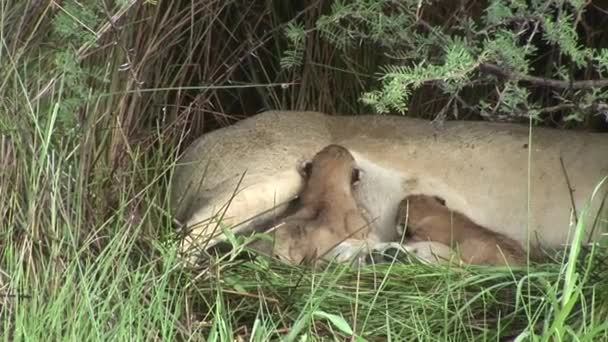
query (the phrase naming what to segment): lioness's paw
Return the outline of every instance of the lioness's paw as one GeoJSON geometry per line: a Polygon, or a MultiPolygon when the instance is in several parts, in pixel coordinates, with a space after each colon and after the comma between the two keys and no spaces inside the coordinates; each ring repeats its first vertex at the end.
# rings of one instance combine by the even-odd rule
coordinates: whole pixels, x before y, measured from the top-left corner
{"type": "Polygon", "coordinates": [[[398,261],[409,261],[408,257],[408,253],[410,253],[406,247],[399,243],[395,242],[390,242],[386,243],[381,243],[377,244],[373,247],[371,251],[366,257],[366,263],[370,264],[373,263],[380,263],[398,261]]]}
{"type": "Polygon", "coordinates": [[[359,258],[362,253],[365,249],[365,244],[363,241],[357,242],[347,240],[342,242],[338,245],[332,249],[332,250],[328,255],[329,259],[333,259],[335,262],[342,263],[350,261],[355,258],[359,258]]]}

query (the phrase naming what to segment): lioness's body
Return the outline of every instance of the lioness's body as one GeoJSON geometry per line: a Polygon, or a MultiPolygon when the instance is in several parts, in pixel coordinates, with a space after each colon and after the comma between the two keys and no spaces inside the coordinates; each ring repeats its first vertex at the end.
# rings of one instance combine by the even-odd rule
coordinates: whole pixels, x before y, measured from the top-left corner
{"type": "Polygon", "coordinates": [[[468,264],[511,265],[521,265],[525,259],[525,253],[520,245],[514,240],[502,234],[497,233],[480,226],[461,213],[451,210],[434,197],[423,195],[412,195],[405,198],[400,204],[397,222],[398,229],[404,230],[408,241],[433,241],[455,247],[461,260],[468,264]]]}
{"type": "Polygon", "coordinates": [[[329,145],[316,154],[308,166],[304,176],[306,183],[297,201],[297,209],[294,214],[286,217],[273,233],[274,239],[274,244],[265,242],[255,243],[252,248],[275,255],[282,259],[294,263],[300,263],[305,260],[312,261],[319,257],[331,257],[330,251],[336,246],[347,239],[365,239],[368,232],[369,226],[358,207],[355,201],[352,189],[359,177],[354,158],[345,148],[338,145],[329,145]]]}
{"type": "MultiPolygon", "coordinates": [[[[188,148],[174,174],[172,192],[172,202],[176,216],[194,230],[193,236],[208,238],[216,223],[209,224],[209,218],[219,211],[226,224],[239,223],[292,198],[300,191],[304,183],[296,168],[299,161],[309,159],[326,145],[336,143],[348,148],[365,175],[355,192],[355,197],[368,214],[381,241],[393,241],[398,238],[393,224],[400,200],[413,192],[441,196],[453,210],[459,211],[479,224],[506,235],[525,245],[528,227],[533,244],[538,242],[557,248],[568,241],[571,201],[565,174],[569,177],[574,202],[579,212],[602,177],[608,173],[608,135],[539,128],[534,127],[531,142],[527,126],[484,122],[446,122],[437,129],[427,121],[395,116],[329,116],[314,112],[283,112],[275,111],[260,114],[233,125],[204,135],[188,148]],[[239,189],[226,212],[221,209],[232,197],[244,173],[239,189]],[[561,168],[560,157],[565,165],[565,171],[561,168]]],[[[259,219],[274,217],[285,209],[283,205],[262,215],[259,219]]],[[[597,204],[601,201],[597,200],[590,216],[597,214],[597,204]]],[[[188,248],[192,241],[187,239],[183,248],[188,248]]]]}

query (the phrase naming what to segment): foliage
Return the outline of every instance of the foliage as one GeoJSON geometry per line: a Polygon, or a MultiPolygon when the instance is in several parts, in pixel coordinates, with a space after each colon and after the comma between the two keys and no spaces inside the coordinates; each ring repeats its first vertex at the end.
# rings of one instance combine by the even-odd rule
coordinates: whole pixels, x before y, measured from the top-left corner
{"type": "MultiPolygon", "coordinates": [[[[437,116],[442,120],[447,112],[459,113],[463,111],[492,120],[516,120],[521,117],[539,120],[561,118],[565,121],[582,120],[592,116],[606,116],[608,112],[608,76],[606,72],[606,41],[593,11],[603,11],[592,1],[516,1],[493,0],[483,5],[473,2],[470,6],[413,0],[391,1],[376,1],[366,0],[344,1],[334,1],[330,14],[321,16],[316,20],[315,27],[322,37],[343,50],[364,42],[372,43],[393,60],[379,70],[380,88],[363,93],[361,100],[381,113],[396,111],[403,113],[408,110],[413,92],[424,86],[431,86],[440,91],[447,100],[437,116]],[[438,18],[434,13],[442,7],[455,10],[448,15],[438,18]],[[584,80],[598,80],[592,84],[584,80]]],[[[293,57],[293,49],[285,52],[293,57]]],[[[289,26],[288,35],[295,33],[289,26]]]]}

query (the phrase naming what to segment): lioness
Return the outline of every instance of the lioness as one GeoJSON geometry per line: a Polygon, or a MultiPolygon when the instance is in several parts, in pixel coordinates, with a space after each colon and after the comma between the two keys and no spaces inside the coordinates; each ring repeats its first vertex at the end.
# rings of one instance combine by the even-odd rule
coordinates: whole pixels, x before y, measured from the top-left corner
{"type": "Polygon", "coordinates": [[[339,145],[329,145],[316,154],[311,162],[306,163],[301,169],[302,175],[307,181],[297,201],[297,211],[285,219],[272,234],[274,238],[274,244],[264,241],[253,243],[252,248],[277,256],[292,263],[300,263],[305,260],[313,261],[318,257],[328,257],[333,256],[330,251],[342,242],[351,239],[366,240],[369,226],[362,214],[355,201],[352,190],[360,180],[360,171],[356,166],[355,160],[348,150],[339,145]]]}
{"type": "MultiPolygon", "coordinates": [[[[282,214],[290,200],[300,192],[305,183],[297,170],[298,161],[310,158],[324,146],[334,143],[344,146],[352,153],[358,166],[365,174],[354,191],[355,198],[372,220],[372,229],[382,242],[395,241],[398,237],[393,225],[400,201],[409,194],[418,193],[442,196],[450,208],[465,215],[481,226],[489,227],[525,246],[528,236],[534,246],[560,247],[569,241],[571,212],[574,206],[579,217],[597,183],[608,173],[608,135],[542,128],[529,128],[524,125],[483,122],[445,122],[442,127],[436,127],[423,120],[394,116],[363,115],[359,116],[330,116],[314,112],[294,112],[272,111],[257,115],[204,135],[188,147],[175,170],[172,180],[171,199],[173,212],[191,234],[184,241],[183,252],[206,241],[211,245],[222,239],[218,227],[218,220],[238,231],[282,214]]],[[[600,206],[606,187],[600,189],[589,210],[586,222],[591,225],[600,211],[605,224],[607,209],[600,206]]],[[[594,236],[599,236],[599,227],[594,236]]]]}
{"type": "Polygon", "coordinates": [[[460,259],[468,264],[511,265],[521,265],[525,259],[525,253],[520,245],[512,239],[502,234],[494,232],[480,226],[461,213],[453,211],[446,207],[441,199],[437,197],[417,194],[406,197],[400,204],[396,225],[399,233],[405,235],[407,241],[435,241],[450,246],[456,246],[460,259]]]}

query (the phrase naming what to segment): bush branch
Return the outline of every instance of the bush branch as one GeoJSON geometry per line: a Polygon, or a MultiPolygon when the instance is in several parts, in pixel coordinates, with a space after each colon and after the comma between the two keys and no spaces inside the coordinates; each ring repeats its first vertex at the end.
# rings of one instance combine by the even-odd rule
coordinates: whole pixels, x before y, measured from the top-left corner
{"type": "Polygon", "coordinates": [[[525,82],[541,86],[563,89],[573,89],[577,90],[581,89],[598,88],[608,87],[608,79],[593,80],[565,81],[526,75],[513,71],[508,70],[498,66],[498,65],[487,63],[483,63],[479,65],[479,70],[484,73],[496,75],[510,79],[514,79],[525,82]]]}

